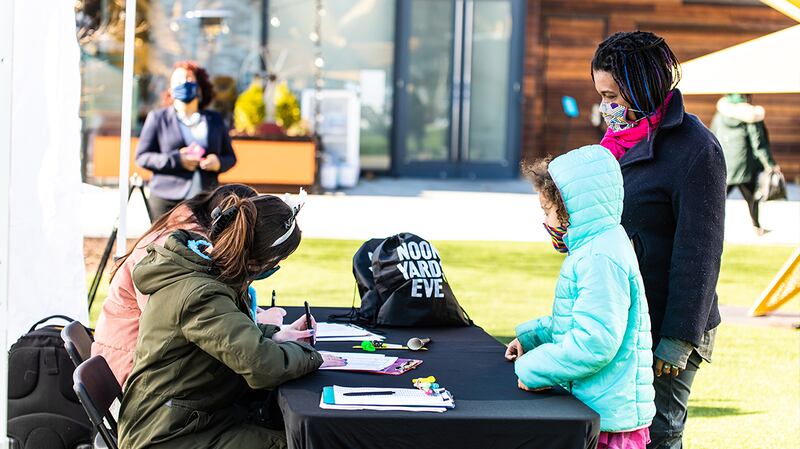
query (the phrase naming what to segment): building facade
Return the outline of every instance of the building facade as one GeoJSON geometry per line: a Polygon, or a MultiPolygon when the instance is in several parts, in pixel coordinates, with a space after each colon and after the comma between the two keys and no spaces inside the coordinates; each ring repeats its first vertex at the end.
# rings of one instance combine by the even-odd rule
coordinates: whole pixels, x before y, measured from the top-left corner
{"type": "MultiPolygon", "coordinates": [[[[598,141],[602,131],[591,122],[591,107],[599,102],[588,69],[594,49],[603,38],[616,31],[640,29],[653,31],[665,37],[682,62],[793,25],[791,20],[754,0],[320,0],[142,0],[138,16],[136,117],[139,127],[148,110],[158,107],[174,61],[193,58],[206,67],[220,89],[216,107],[228,109],[255,77],[274,75],[300,97],[319,83],[322,89],[355,91],[360,101],[360,165],[364,171],[410,177],[514,178],[519,175],[519,162],[598,141]],[[566,95],[576,98],[580,116],[568,120],[560,101],[566,95]]],[[[86,134],[118,130],[118,87],[121,76],[120,45],[96,40],[84,45],[84,121],[86,134]]],[[[756,102],[765,106],[777,160],[791,173],[800,173],[800,94],[756,95],[756,102]]],[[[686,108],[710,124],[716,96],[689,96],[686,108]]]]}
{"type": "MultiPolygon", "coordinates": [[[[599,101],[590,76],[590,62],[598,43],[613,32],[639,29],[653,32],[665,38],[680,61],[686,61],[798,24],[792,20],[757,1],[745,0],[690,1],[684,0],[599,0],[591,1],[569,0],[529,0],[527,6],[523,124],[523,158],[528,159],[561,153],[566,149],[598,141],[601,132],[590,120],[591,107],[599,101]],[[581,116],[570,123],[561,110],[561,98],[565,94],[577,99],[581,116]],[[567,139],[563,138],[568,126],[570,131],[567,139]]],[[[767,112],[766,124],[768,128],[775,157],[790,178],[800,176],[800,94],[760,94],[754,96],[754,103],[763,105],[767,112]]],[[[690,95],[685,97],[686,110],[696,115],[708,126],[711,122],[719,95],[690,95]]],[[[741,61],[746,65],[754,61],[741,61]]]]}

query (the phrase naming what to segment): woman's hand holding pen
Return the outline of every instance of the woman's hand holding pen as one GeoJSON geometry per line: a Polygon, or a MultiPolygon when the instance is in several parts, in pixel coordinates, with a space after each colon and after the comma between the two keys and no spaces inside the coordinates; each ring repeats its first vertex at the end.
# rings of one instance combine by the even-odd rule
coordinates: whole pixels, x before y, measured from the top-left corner
{"type": "Polygon", "coordinates": [[[305,315],[303,315],[292,323],[286,326],[283,326],[280,331],[273,335],[272,339],[277,342],[298,341],[309,343],[312,339],[316,332],[316,322],[313,317],[311,318],[312,324],[311,330],[308,328],[305,315]]]}

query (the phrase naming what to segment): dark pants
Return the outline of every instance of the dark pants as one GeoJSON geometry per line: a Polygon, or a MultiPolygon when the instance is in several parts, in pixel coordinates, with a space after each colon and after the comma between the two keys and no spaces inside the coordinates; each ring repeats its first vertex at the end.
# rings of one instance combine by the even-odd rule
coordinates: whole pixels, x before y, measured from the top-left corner
{"type": "Polygon", "coordinates": [[[760,228],[759,217],[759,203],[754,197],[757,187],[756,181],[751,181],[745,184],[731,185],[727,186],[727,193],[730,194],[734,188],[739,188],[748,206],[753,226],[760,228]]]}
{"type": "Polygon", "coordinates": [[[150,214],[153,222],[171,210],[182,201],[178,200],[172,200],[166,199],[159,197],[151,192],[148,200],[150,207],[150,214]]]}
{"type": "Polygon", "coordinates": [[[646,447],[650,449],[679,449],[683,447],[682,437],[688,414],[688,403],[692,385],[702,358],[694,351],[688,359],[687,368],[676,377],[665,374],[654,379],[656,415],[650,428],[651,443],[646,447]]]}

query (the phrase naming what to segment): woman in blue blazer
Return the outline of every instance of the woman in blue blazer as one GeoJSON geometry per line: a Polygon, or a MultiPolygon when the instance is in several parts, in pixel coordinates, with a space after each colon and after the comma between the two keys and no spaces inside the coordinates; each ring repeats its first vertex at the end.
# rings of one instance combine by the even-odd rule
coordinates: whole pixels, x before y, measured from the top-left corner
{"type": "Polygon", "coordinates": [[[170,81],[170,88],[165,96],[165,107],[149,113],[142,128],[136,152],[136,164],[153,172],[153,176],[149,184],[150,195],[149,199],[152,218],[156,219],[170,210],[181,201],[194,197],[199,192],[212,189],[218,185],[218,174],[229,170],[236,162],[227,127],[219,113],[205,109],[213,99],[213,89],[205,70],[192,61],[177,62],[170,81]]]}

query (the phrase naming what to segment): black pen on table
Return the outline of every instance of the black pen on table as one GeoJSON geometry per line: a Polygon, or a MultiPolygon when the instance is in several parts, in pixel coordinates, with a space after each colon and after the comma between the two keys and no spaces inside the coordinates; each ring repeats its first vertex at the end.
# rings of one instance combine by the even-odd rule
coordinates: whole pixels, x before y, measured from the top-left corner
{"type": "Polygon", "coordinates": [[[274,290],[272,290],[271,303],[271,307],[275,307],[276,305],[276,291],[274,290]]]}
{"type": "MultiPolygon", "coordinates": [[[[307,329],[309,330],[313,330],[312,323],[310,309],[308,301],[304,301],[305,314],[307,329]]],[[[311,345],[314,346],[315,338],[314,334],[311,337],[311,345]]]]}
{"type": "Polygon", "coordinates": [[[393,395],[396,393],[393,391],[378,391],[374,392],[351,392],[343,393],[344,396],[376,396],[393,395]]]}

